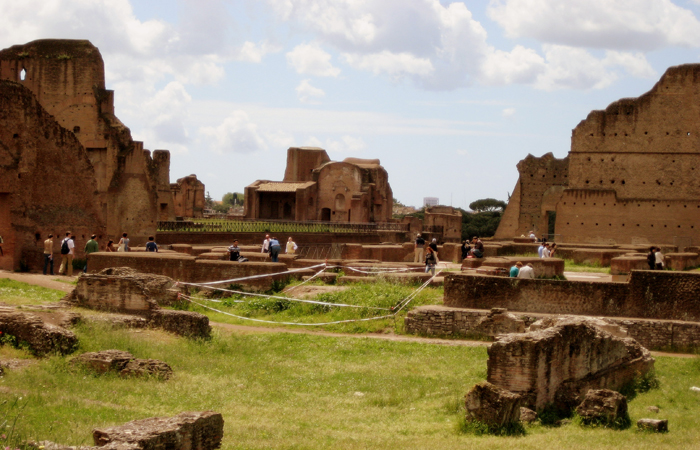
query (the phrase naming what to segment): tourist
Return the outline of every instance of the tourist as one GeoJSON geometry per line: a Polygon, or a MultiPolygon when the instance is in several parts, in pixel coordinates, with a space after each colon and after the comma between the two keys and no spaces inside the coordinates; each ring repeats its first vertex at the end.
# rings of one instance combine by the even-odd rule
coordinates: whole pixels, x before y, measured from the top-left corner
{"type": "Polygon", "coordinates": [[[47,239],[44,242],[44,263],[43,274],[47,276],[47,267],[50,266],[50,274],[54,275],[53,250],[54,241],[53,240],[53,234],[49,234],[47,239]]]}
{"type": "Polygon", "coordinates": [[[537,238],[534,232],[535,231],[529,231],[529,238],[530,238],[534,241],[532,242],[537,242],[537,238]]]}
{"type": "Polygon", "coordinates": [[[425,268],[425,273],[431,272],[434,277],[435,275],[435,267],[437,263],[437,255],[433,250],[431,246],[426,247],[425,268]]]}
{"type": "Polygon", "coordinates": [[[478,237],[479,236],[473,236],[472,241],[472,243],[473,247],[471,251],[472,255],[476,258],[482,258],[484,254],[484,246],[482,242],[478,237]]]}
{"type": "Polygon", "coordinates": [[[114,246],[114,242],[111,238],[106,245],[105,250],[107,252],[115,252],[117,251],[115,247],[114,246]]]}
{"type": "Polygon", "coordinates": [[[436,237],[435,239],[434,237],[429,245],[429,247],[433,249],[435,255],[436,263],[439,263],[438,250],[438,246],[436,237]]]}
{"type": "Polygon", "coordinates": [[[74,249],[75,245],[72,239],[72,234],[69,230],[61,244],[61,251],[62,259],[61,264],[59,270],[59,274],[65,274],[68,276],[73,276],[73,267],[74,249]]]}
{"type": "Polygon", "coordinates": [[[86,244],[84,248],[84,252],[86,256],[86,260],[85,265],[83,271],[85,273],[87,272],[88,256],[91,253],[98,252],[99,250],[99,246],[96,240],[96,236],[94,233],[86,244]]]}
{"type": "Polygon", "coordinates": [[[510,268],[509,276],[512,278],[518,277],[518,275],[522,266],[523,266],[522,262],[518,261],[515,265],[510,268]]]}
{"type": "Polygon", "coordinates": [[[281,250],[281,247],[276,237],[272,237],[269,241],[269,251],[271,256],[272,262],[278,262],[278,257],[281,250]]]}
{"type": "Polygon", "coordinates": [[[149,236],[148,241],[146,245],[146,252],[158,252],[158,247],[154,240],[154,236],[149,236]]]}
{"type": "Polygon", "coordinates": [[[425,242],[420,233],[418,233],[415,241],[414,248],[414,263],[422,262],[423,261],[425,242]]]}
{"type": "Polygon", "coordinates": [[[293,255],[298,248],[296,244],[292,239],[292,237],[289,237],[287,242],[286,247],[285,253],[288,254],[293,255]]]}
{"type": "Polygon", "coordinates": [[[556,250],[557,245],[556,243],[552,243],[550,247],[550,257],[554,257],[556,250]]]}
{"type": "Polygon", "coordinates": [[[3,250],[2,246],[3,247],[4,240],[1,235],[0,238],[0,256],[4,256],[3,250]]]}
{"type": "Polygon", "coordinates": [[[649,267],[649,270],[655,270],[656,266],[655,247],[653,246],[649,248],[649,252],[647,255],[647,263],[649,267]]]}
{"type": "Polygon", "coordinates": [[[540,245],[537,250],[537,251],[539,258],[543,258],[544,243],[540,243],[540,245]]]}
{"type": "Polygon", "coordinates": [[[122,237],[119,242],[118,245],[117,251],[120,252],[126,252],[130,251],[129,244],[130,240],[128,239],[127,234],[125,231],[122,235],[122,237]]]}
{"type": "Polygon", "coordinates": [[[462,245],[461,248],[461,252],[462,260],[466,259],[469,254],[469,252],[471,249],[471,247],[468,240],[464,240],[462,245]]]}
{"type": "Polygon", "coordinates": [[[661,252],[661,249],[658,247],[656,247],[655,258],[655,262],[656,270],[664,270],[664,256],[661,252]]]}
{"type": "Polygon", "coordinates": [[[533,265],[529,262],[528,264],[520,268],[517,278],[530,279],[534,279],[535,277],[533,265]]]}
{"type": "Polygon", "coordinates": [[[542,253],[540,257],[543,258],[549,258],[551,255],[550,249],[550,245],[548,243],[544,243],[542,253]]]}
{"type": "Polygon", "coordinates": [[[238,248],[238,240],[234,240],[232,245],[228,247],[229,256],[229,260],[232,261],[239,261],[240,257],[240,252],[241,250],[239,246],[238,248]]]}
{"type": "Polygon", "coordinates": [[[266,234],[265,239],[264,239],[261,251],[263,253],[269,253],[270,249],[270,235],[268,234],[266,234]]]}

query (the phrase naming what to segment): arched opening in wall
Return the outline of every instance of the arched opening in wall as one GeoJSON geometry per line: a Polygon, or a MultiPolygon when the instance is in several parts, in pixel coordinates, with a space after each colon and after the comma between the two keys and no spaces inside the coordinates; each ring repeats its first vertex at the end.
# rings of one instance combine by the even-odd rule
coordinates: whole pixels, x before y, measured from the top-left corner
{"type": "Polygon", "coordinates": [[[321,216],[320,220],[325,221],[330,221],[331,216],[331,212],[330,208],[322,208],[321,211],[321,216]]]}
{"type": "Polygon", "coordinates": [[[19,77],[20,81],[25,81],[27,72],[26,73],[26,69],[23,67],[19,73],[19,77]]]}
{"type": "Polygon", "coordinates": [[[333,208],[337,211],[343,211],[346,209],[345,206],[345,197],[344,195],[340,193],[336,195],[335,200],[335,208],[333,208]]]}

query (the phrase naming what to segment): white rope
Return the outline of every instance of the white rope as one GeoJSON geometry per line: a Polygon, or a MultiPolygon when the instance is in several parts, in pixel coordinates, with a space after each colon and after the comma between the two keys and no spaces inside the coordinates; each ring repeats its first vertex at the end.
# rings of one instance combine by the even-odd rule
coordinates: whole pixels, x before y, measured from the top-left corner
{"type": "Polygon", "coordinates": [[[322,269],[312,276],[306,280],[301,282],[301,283],[288,289],[286,292],[290,292],[295,289],[311,281],[327,270],[327,267],[323,267],[322,269]]]}
{"type": "MultiPolygon", "coordinates": [[[[371,270],[367,271],[350,267],[345,267],[345,268],[354,272],[368,274],[379,274],[390,273],[405,272],[417,270],[423,270],[423,268],[376,268],[375,270],[371,270]]],[[[372,269],[374,268],[368,267],[362,267],[365,269],[372,269]]]]}
{"type": "Polygon", "coordinates": [[[309,269],[314,269],[320,267],[325,266],[325,263],[316,265],[297,269],[288,270],[288,271],[258,275],[251,276],[219,281],[200,283],[192,283],[180,281],[177,283],[182,284],[196,286],[202,286],[218,284],[224,284],[253,279],[268,277],[278,276],[303,271],[309,269]]]}
{"type": "MultiPolygon", "coordinates": [[[[315,304],[327,306],[348,307],[363,309],[362,308],[388,311],[392,310],[391,308],[377,307],[337,303],[323,302],[313,300],[301,299],[290,297],[285,297],[272,295],[252,293],[241,291],[210,287],[206,286],[201,286],[204,288],[247,296],[258,297],[283,300],[295,302],[315,304]]],[[[180,296],[191,297],[187,295],[178,293],[180,296]]]]}

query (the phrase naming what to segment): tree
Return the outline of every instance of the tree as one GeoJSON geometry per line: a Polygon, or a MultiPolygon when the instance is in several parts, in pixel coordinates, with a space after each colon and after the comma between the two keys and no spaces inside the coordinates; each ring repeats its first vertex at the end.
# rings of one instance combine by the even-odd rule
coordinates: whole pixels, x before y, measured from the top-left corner
{"type": "Polygon", "coordinates": [[[206,193],[205,200],[205,204],[206,208],[211,209],[213,209],[213,200],[208,190],[206,193]]]}
{"type": "Polygon", "coordinates": [[[469,208],[474,211],[479,212],[494,212],[498,211],[501,212],[505,210],[507,203],[503,201],[498,200],[490,198],[483,199],[477,200],[469,204],[469,208]]]}
{"type": "Polygon", "coordinates": [[[238,205],[243,205],[244,201],[244,194],[240,193],[230,192],[225,194],[222,198],[222,204],[228,207],[232,207],[238,205]]]}

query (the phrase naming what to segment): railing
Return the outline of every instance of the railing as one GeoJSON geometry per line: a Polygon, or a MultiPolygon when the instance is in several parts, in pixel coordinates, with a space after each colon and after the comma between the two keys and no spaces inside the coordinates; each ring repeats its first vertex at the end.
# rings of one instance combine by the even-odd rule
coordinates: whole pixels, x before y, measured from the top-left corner
{"type": "Polygon", "coordinates": [[[183,221],[160,221],[157,228],[157,232],[232,232],[236,233],[249,232],[292,233],[296,232],[335,233],[348,233],[373,234],[379,231],[394,231],[403,232],[408,231],[408,225],[396,223],[355,223],[312,221],[304,221],[247,220],[203,219],[194,219],[183,221]]]}

